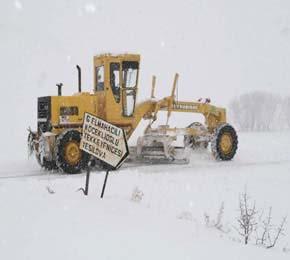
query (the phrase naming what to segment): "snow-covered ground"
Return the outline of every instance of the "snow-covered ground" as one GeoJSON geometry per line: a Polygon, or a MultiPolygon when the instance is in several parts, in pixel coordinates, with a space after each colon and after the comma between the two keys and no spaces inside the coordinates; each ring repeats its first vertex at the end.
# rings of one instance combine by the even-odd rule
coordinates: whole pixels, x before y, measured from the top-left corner
{"type": "Polygon", "coordinates": [[[70,176],[40,170],[34,161],[9,163],[1,163],[0,178],[0,259],[155,259],[290,259],[290,225],[288,220],[285,235],[279,239],[277,246],[271,249],[266,249],[254,245],[254,238],[247,247],[240,241],[240,237],[234,227],[237,225],[239,194],[246,191],[259,210],[267,210],[271,205],[273,209],[273,224],[280,224],[282,217],[290,213],[290,205],[288,199],[290,195],[290,132],[276,133],[240,133],[239,151],[234,161],[228,162],[213,162],[209,151],[193,154],[189,165],[134,166],[126,163],[119,171],[110,173],[104,199],[99,199],[104,178],[104,172],[92,173],[88,198],[76,190],[84,186],[85,174],[70,176]],[[204,214],[207,214],[211,219],[215,219],[222,202],[224,202],[224,213],[222,221],[228,234],[205,226],[204,214]],[[139,202],[131,199],[135,189],[144,194],[139,202]]]}

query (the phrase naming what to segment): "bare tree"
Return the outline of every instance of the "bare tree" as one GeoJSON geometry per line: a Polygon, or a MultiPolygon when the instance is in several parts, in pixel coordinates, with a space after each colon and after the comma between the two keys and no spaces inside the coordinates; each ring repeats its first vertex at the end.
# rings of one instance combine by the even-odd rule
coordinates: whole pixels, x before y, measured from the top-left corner
{"type": "MultiPolygon", "coordinates": [[[[284,235],[287,217],[283,218],[279,226],[272,224],[272,207],[269,207],[268,212],[264,215],[264,210],[259,211],[256,209],[256,205],[255,201],[251,202],[249,197],[246,191],[239,196],[239,215],[237,219],[238,225],[233,227],[243,239],[244,244],[248,244],[250,240],[256,241],[256,244],[268,249],[274,247],[277,243],[281,236],[284,235]]],[[[224,233],[229,233],[230,229],[225,226],[223,222],[224,208],[224,202],[222,202],[218,211],[217,215],[215,219],[211,219],[209,215],[205,212],[204,217],[205,223],[207,227],[214,228],[224,233]]],[[[286,247],[282,250],[288,250],[286,247]]]]}
{"type": "Polygon", "coordinates": [[[239,210],[240,214],[238,219],[237,219],[239,226],[239,227],[235,229],[237,230],[240,235],[244,238],[244,244],[248,244],[249,241],[252,233],[254,231],[257,224],[256,221],[256,215],[257,213],[255,203],[252,204],[254,205],[250,205],[249,200],[249,198],[246,192],[240,196],[239,203],[239,210]]]}
{"type": "Polygon", "coordinates": [[[215,223],[215,225],[214,226],[219,230],[223,231],[223,225],[222,220],[224,213],[224,202],[222,202],[219,209],[215,223]]]}
{"type": "Polygon", "coordinates": [[[272,223],[271,225],[272,217],[272,207],[270,207],[268,213],[267,217],[266,219],[262,219],[262,215],[260,219],[261,223],[262,228],[261,226],[262,231],[260,236],[258,233],[258,229],[257,232],[256,244],[259,245],[265,246],[268,238],[270,236],[268,236],[272,228],[272,223]]]}
{"type": "Polygon", "coordinates": [[[275,246],[278,240],[281,235],[284,235],[284,228],[287,218],[288,217],[284,217],[282,220],[282,221],[278,227],[276,231],[276,235],[275,233],[273,240],[271,237],[269,232],[268,236],[269,244],[267,247],[267,248],[271,248],[275,246]]]}
{"type": "Polygon", "coordinates": [[[228,233],[230,231],[229,228],[225,227],[224,223],[223,225],[224,206],[224,202],[222,202],[218,211],[217,216],[215,220],[210,219],[210,217],[206,212],[204,215],[205,223],[207,227],[210,227],[215,228],[220,231],[224,233],[228,233]]]}
{"type": "Polygon", "coordinates": [[[283,218],[282,221],[278,227],[275,227],[272,223],[272,207],[270,207],[268,213],[267,217],[263,220],[261,220],[261,234],[259,235],[257,231],[257,235],[256,244],[260,245],[266,248],[271,248],[275,246],[278,240],[281,235],[284,235],[284,228],[286,221],[286,217],[283,218]]]}

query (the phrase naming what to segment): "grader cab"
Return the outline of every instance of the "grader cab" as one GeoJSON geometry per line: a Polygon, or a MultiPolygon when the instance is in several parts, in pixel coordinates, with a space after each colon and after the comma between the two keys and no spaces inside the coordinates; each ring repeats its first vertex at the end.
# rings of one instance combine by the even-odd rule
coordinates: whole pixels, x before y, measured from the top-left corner
{"type": "Polygon", "coordinates": [[[188,162],[188,156],[185,150],[205,148],[211,143],[212,153],[217,160],[229,160],[233,158],[237,149],[237,136],[234,128],[226,122],[226,109],[216,107],[209,104],[209,100],[202,102],[177,101],[175,98],[176,86],[179,77],[176,73],[170,96],[158,100],[154,99],[155,84],[156,80],[153,76],[151,98],[141,103],[136,103],[140,63],[140,56],[135,54],[128,54],[116,55],[106,54],[94,57],[94,87],[92,92],[82,92],[80,67],[78,65],[78,93],[71,96],[62,96],[62,84],[58,84],[58,96],[38,97],[38,126],[36,132],[30,131],[28,141],[30,151],[35,153],[38,162],[44,169],[58,169],[67,173],[78,173],[87,165],[89,158],[88,154],[79,149],[79,144],[81,138],[84,112],[88,112],[126,130],[125,131],[128,140],[142,119],[150,121],[142,137],[138,137],[137,146],[131,148],[132,154],[131,159],[139,161],[152,162],[188,162]],[[169,128],[168,120],[172,112],[202,113],[205,118],[205,125],[195,122],[185,128],[169,128]],[[159,111],[167,111],[167,120],[167,124],[153,129],[153,125],[157,118],[159,111]],[[178,147],[173,145],[178,135],[184,136],[184,147],[178,147]]]}

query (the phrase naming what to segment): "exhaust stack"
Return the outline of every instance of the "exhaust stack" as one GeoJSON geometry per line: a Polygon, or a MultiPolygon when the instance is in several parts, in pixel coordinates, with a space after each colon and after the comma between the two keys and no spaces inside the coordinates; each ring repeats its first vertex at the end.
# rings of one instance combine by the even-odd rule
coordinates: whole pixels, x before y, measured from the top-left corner
{"type": "Polygon", "coordinates": [[[55,85],[58,87],[58,96],[62,96],[62,88],[63,84],[61,83],[55,85]]]}
{"type": "Polygon", "coordinates": [[[79,65],[76,65],[76,67],[78,71],[78,92],[81,93],[81,69],[79,65]]]}

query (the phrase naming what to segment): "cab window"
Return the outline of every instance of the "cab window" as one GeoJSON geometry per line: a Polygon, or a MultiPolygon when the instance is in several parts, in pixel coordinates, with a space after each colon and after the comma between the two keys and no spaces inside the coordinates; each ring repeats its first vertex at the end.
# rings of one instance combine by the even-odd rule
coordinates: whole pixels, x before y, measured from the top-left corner
{"type": "Polygon", "coordinates": [[[138,62],[130,61],[124,61],[122,64],[123,73],[123,77],[124,83],[125,88],[132,88],[136,87],[137,84],[138,68],[139,63],[138,62]]]}
{"type": "Polygon", "coordinates": [[[96,91],[104,91],[104,66],[98,66],[100,67],[96,67],[96,72],[95,70],[96,76],[96,91]]]}
{"type": "Polygon", "coordinates": [[[111,89],[113,93],[115,99],[118,104],[120,101],[120,63],[111,63],[110,66],[110,83],[111,89]]]}
{"type": "Polygon", "coordinates": [[[136,95],[137,83],[138,75],[139,63],[134,61],[124,61],[122,64],[123,89],[123,115],[127,117],[129,117],[133,116],[134,112],[135,105],[136,99],[136,95]]]}

